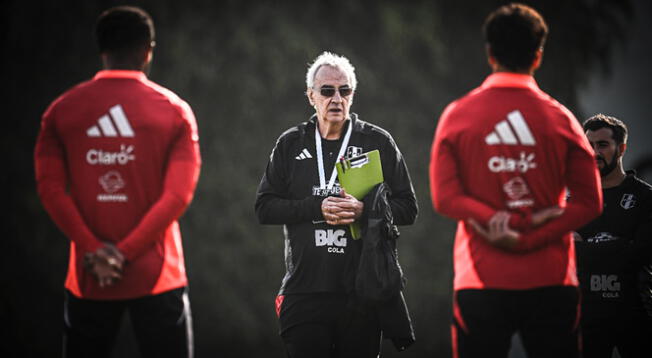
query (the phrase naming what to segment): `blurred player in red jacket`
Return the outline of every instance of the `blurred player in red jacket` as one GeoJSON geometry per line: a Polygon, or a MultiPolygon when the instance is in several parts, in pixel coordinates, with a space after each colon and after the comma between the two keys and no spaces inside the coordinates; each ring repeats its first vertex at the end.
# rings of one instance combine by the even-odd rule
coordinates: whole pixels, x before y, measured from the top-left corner
{"type": "Polygon", "coordinates": [[[533,75],[541,62],[547,27],[542,17],[532,8],[517,3],[501,7],[490,14],[484,25],[489,63],[493,72],[478,88],[447,106],[440,118],[431,152],[430,171],[432,201],[437,211],[458,221],[454,250],[454,318],[452,328],[454,357],[507,357],[512,334],[519,332],[526,350],[531,356],[575,357],[579,355],[578,328],[578,294],[572,231],[599,215],[602,207],[600,181],[592,151],[577,120],[567,109],[539,89],[533,75]],[[574,199],[566,204],[567,190],[574,199]]]}
{"type": "Polygon", "coordinates": [[[64,357],[108,357],[123,315],[129,313],[143,357],[190,357],[193,351],[191,318],[186,289],[187,284],[178,218],[190,203],[199,174],[200,158],[195,118],[188,104],[170,91],[148,80],[145,73],[151,61],[154,44],[154,27],[150,15],[135,7],[118,7],[105,11],[97,22],[96,35],[104,67],[93,79],[75,86],[53,102],[44,114],[35,150],[36,181],[43,205],[57,225],[70,240],[70,260],[66,284],[64,357]]]}

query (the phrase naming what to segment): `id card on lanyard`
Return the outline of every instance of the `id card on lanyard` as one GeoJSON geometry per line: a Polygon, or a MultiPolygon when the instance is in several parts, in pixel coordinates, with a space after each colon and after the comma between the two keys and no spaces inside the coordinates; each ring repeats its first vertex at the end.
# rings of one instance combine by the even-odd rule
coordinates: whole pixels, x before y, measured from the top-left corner
{"type": "Polygon", "coordinates": [[[315,143],[317,158],[320,186],[321,191],[322,190],[326,189],[328,193],[333,187],[337,176],[337,170],[335,169],[335,165],[339,159],[343,157],[349,142],[352,130],[352,124],[351,120],[348,120],[349,124],[338,154],[338,155],[332,165],[332,174],[328,183],[326,183],[324,165],[322,151],[322,139],[319,132],[319,123],[316,119],[315,126],[315,143]]]}

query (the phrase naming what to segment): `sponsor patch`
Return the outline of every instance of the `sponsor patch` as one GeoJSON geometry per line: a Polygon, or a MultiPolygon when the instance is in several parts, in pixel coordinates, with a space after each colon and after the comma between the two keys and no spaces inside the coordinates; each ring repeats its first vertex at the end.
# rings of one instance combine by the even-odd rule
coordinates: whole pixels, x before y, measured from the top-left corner
{"type": "Polygon", "coordinates": [[[525,173],[532,169],[536,168],[537,164],[534,162],[535,154],[533,153],[526,154],[525,152],[521,152],[519,158],[512,158],[501,156],[494,156],[490,158],[487,164],[489,170],[495,173],[506,172],[516,172],[525,173]]]}
{"type": "Polygon", "coordinates": [[[590,290],[593,292],[601,292],[601,296],[604,298],[611,299],[618,298],[620,297],[621,283],[620,283],[617,275],[594,274],[590,276],[590,290]]]}
{"type": "Polygon", "coordinates": [[[135,160],[134,149],[134,145],[129,145],[121,144],[120,151],[116,152],[105,151],[98,149],[90,149],[86,154],[86,160],[88,164],[93,165],[126,165],[131,161],[135,160]]]}
{"type": "Polygon", "coordinates": [[[344,235],[346,234],[345,230],[341,229],[316,229],[315,232],[315,243],[316,247],[327,247],[328,252],[331,253],[341,254],[345,253],[344,249],[347,245],[347,239],[344,235]]]}
{"type": "Polygon", "coordinates": [[[595,235],[594,236],[587,239],[586,242],[591,243],[600,243],[612,241],[619,239],[615,236],[608,232],[600,232],[595,235]]]}

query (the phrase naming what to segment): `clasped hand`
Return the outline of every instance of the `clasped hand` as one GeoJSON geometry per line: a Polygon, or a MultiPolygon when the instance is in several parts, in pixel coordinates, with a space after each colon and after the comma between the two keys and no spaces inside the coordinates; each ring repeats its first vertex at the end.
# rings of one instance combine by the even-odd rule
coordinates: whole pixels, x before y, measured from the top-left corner
{"type": "Polygon", "coordinates": [[[96,279],[101,287],[110,286],[122,278],[122,272],[125,261],[125,259],[121,252],[112,244],[106,242],[104,246],[93,252],[86,253],[84,259],[84,266],[96,279]]]}
{"type": "Polygon", "coordinates": [[[364,204],[351,195],[346,193],[344,189],[342,188],[339,196],[331,196],[327,197],[322,201],[321,208],[323,216],[327,224],[332,225],[346,225],[352,223],[362,215],[364,204]]]}
{"type": "MultiPolygon", "coordinates": [[[[486,239],[489,244],[496,247],[509,250],[514,248],[518,243],[520,239],[520,233],[509,227],[509,221],[511,217],[511,213],[506,211],[497,211],[488,222],[488,227],[486,228],[481,225],[475,220],[470,217],[467,221],[475,231],[486,239]]],[[[539,226],[562,215],[565,210],[557,206],[547,208],[543,209],[533,214],[531,220],[533,228],[539,226]]]]}

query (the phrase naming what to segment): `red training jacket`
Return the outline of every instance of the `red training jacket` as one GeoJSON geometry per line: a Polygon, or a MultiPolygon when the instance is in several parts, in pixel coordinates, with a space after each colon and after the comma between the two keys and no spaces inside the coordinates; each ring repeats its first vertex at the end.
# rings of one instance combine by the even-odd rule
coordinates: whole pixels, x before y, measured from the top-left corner
{"type": "Polygon", "coordinates": [[[92,299],[126,299],[164,292],[187,284],[178,218],[190,203],[199,174],[200,160],[196,122],[190,106],[172,92],[148,80],[143,72],[136,71],[101,71],[91,80],[80,84],[65,93],[51,104],[43,116],[35,151],[36,180],[39,194],[45,208],[57,225],[71,241],[69,268],[65,285],[75,296],[92,299]],[[122,279],[110,287],[100,288],[96,281],[83,267],[83,255],[102,246],[102,242],[113,242],[127,258],[122,279]]]}
{"type": "Polygon", "coordinates": [[[432,201],[437,211],[458,221],[454,250],[454,290],[474,288],[521,289],[559,285],[577,285],[574,248],[570,232],[600,215],[602,204],[599,175],[592,150],[579,124],[570,111],[539,89],[532,76],[509,73],[496,73],[489,76],[481,86],[448,106],[444,111],[438,124],[431,152],[430,177],[432,201]],[[521,241],[513,252],[492,247],[464,221],[472,217],[484,226],[499,209],[513,212],[509,225],[521,231],[521,241]],[[531,227],[530,216],[533,212],[556,205],[566,208],[562,216],[539,227],[531,227]],[[567,189],[572,195],[572,200],[566,203],[567,189]]]}

